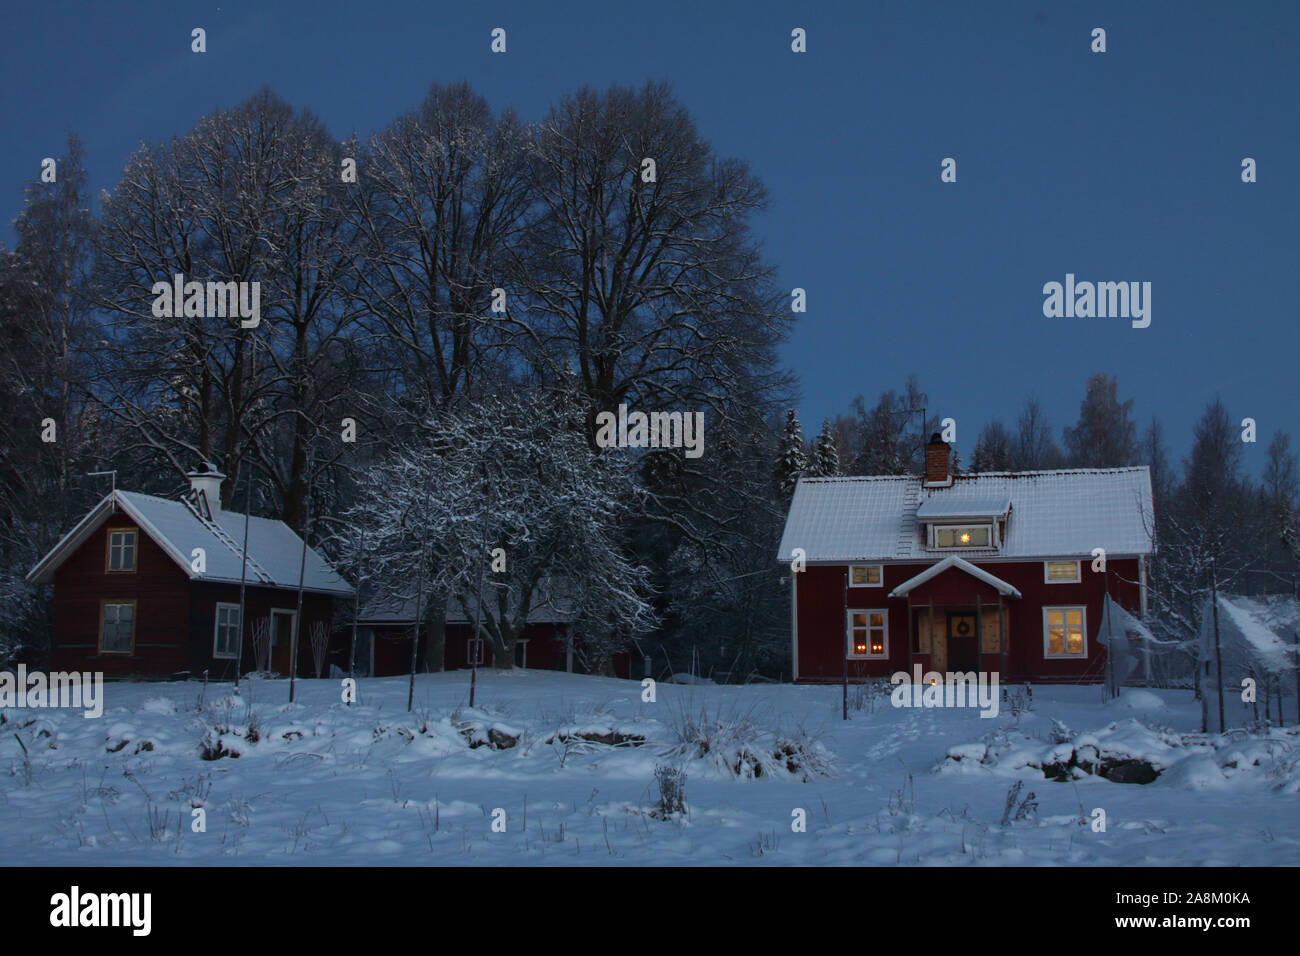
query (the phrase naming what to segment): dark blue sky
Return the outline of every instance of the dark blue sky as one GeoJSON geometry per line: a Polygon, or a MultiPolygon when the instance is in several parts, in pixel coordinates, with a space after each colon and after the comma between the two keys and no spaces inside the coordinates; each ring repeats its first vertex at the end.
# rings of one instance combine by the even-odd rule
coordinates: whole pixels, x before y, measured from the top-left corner
{"type": "Polygon", "coordinates": [[[70,3],[55,1],[6,9],[0,63],[0,213],[10,222],[42,156],[61,154],[67,129],[83,137],[95,189],[112,186],[135,145],[181,133],[213,108],[231,106],[263,85],[320,115],[336,136],[374,131],[419,102],[430,82],[466,79],[493,104],[535,119],[561,94],[578,86],[668,79],[718,152],[747,159],[770,188],[773,204],[759,226],[784,288],[805,287],[809,305],[783,355],[802,380],[800,411],[807,432],[860,391],[870,399],[916,370],[936,412],[958,419],[958,444],[968,456],[979,426],[994,414],[1010,422],[1027,392],[1037,392],[1056,430],[1074,420],[1089,371],[1115,373],[1141,420],[1159,415],[1176,456],[1186,452],[1193,420],[1217,392],[1235,418],[1255,417],[1261,442],[1245,449],[1244,465],[1257,474],[1272,430],[1286,428],[1299,444],[1300,268],[1300,3],[976,3],[554,2],[70,3]],[[1069,272],[1083,280],[1152,282],[1152,324],[1139,331],[1122,319],[1047,319],[1041,287],[1069,272]],[[1258,160],[1258,183],[1242,184],[1239,165],[1246,155],[1258,160]],[[507,54],[489,53],[490,29],[508,30],[507,54]],[[190,53],[190,29],[207,29],[208,53],[190,53]],[[808,53],[790,52],[790,30],[807,29],[808,53]],[[1090,31],[1106,28],[1108,53],[1090,53],[1090,31]],[[957,159],[957,184],[938,179],[943,157],[957,159]]]}

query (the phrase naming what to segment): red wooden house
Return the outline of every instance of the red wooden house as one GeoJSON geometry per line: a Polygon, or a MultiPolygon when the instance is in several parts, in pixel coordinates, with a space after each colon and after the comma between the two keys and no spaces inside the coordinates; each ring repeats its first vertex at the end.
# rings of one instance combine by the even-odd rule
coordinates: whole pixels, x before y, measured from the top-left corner
{"type": "Polygon", "coordinates": [[[951,475],[948,446],[935,436],[927,446],[925,476],[848,477],[800,479],[793,497],[777,558],[792,565],[792,634],[795,681],[810,682],[886,677],[898,671],[998,672],[1002,681],[1101,682],[1106,651],[1098,636],[1106,597],[1139,614],[1146,611],[1146,563],[1153,551],[1153,509],[1148,467],[951,475]]]}
{"type": "MultiPolygon", "coordinates": [[[[416,615],[416,602],[412,600],[374,600],[362,608],[357,620],[357,640],[354,673],[371,676],[410,674],[411,639],[416,615]]],[[[543,600],[534,605],[515,647],[514,666],[524,669],[552,670],[581,673],[585,671],[573,640],[576,615],[572,599],[543,600]]],[[[452,600],[446,610],[443,670],[468,669],[476,660],[479,667],[494,667],[494,653],[484,640],[473,640],[474,622],[458,601],[452,600]]],[[[621,653],[614,656],[613,666],[616,677],[628,677],[631,656],[621,653]]],[[[349,626],[342,631],[335,643],[345,649],[338,665],[346,670],[346,653],[351,631],[349,626]]],[[[432,628],[427,622],[421,630],[421,643],[431,639],[432,628]]]]}
{"type": "Polygon", "coordinates": [[[310,635],[319,624],[330,627],[335,599],[350,596],[354,591],[314,549],[303,550],[302,539],[282,522],[256,517],[247,519],[248,561],[243,562],[245,515],[220,509],[219,489],[224,476],[210,469],[190,474],[191,492],[179,501],[114,489],[29,572],[28,581],[54,584],[51,618],[51,670],[98,671],[110,676],[199,674],[206,670],[214,678],[233,677],[238,659],[246,673],[260,664],[252,636],[255,625],[267,628],[266,662],[271,671],[287,675],[301,569],[303,588],[302,617],[298,648],[298,672],[305,677],[313,673],[310,635]],[[245,581],[243,648],[240,656],[240,577],[245,581]]]}

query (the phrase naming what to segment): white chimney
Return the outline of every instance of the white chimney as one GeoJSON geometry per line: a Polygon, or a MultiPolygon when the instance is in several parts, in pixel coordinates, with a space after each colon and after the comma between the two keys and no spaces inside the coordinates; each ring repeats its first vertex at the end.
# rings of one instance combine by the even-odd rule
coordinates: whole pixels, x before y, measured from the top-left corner
{"type": "Polygon", "coordinates": [[[205,461],[198,470],[187,474],[193,491],[197,496],[201,494],[207,505],[209,513],[215,513],[221,510],[220,497],[221,486],[226,476],[218,471],[215,466],[205,461]]]}

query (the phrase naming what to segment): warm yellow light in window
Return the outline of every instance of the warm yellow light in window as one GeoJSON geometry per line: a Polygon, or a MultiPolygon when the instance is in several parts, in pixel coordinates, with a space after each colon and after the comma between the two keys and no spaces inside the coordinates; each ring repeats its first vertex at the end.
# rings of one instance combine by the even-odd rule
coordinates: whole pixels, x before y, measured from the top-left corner
{"type": "Polygon", "coordinates": [[[970,535],[967,531],[961,534],[960,540],[963,544],[970,543],[970,535]]]}

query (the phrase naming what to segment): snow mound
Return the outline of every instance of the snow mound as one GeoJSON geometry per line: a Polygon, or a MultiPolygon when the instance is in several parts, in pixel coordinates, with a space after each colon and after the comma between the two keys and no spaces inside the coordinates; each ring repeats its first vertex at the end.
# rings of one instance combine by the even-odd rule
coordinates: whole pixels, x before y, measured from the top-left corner
{"type": "Polygon", "coordinates": [[[1206,754],[1196,754],[1178,761],[1162,776],[1161,783],[1178,789],[1200,791],[1198,790],[1226,789],[1231,785],[1213,758],[1206,754]]]}
{"type": "Polygon", "coordinates": [[[1120,707],[1138,711],[1154,711],[1167,709],[1163,699],[1150,691],[1138,688],[1124,688],[1116,703],[1120,707]]]}

